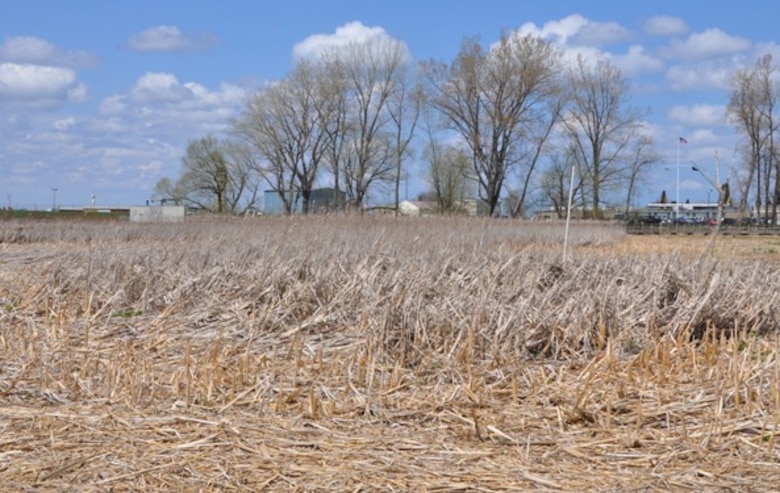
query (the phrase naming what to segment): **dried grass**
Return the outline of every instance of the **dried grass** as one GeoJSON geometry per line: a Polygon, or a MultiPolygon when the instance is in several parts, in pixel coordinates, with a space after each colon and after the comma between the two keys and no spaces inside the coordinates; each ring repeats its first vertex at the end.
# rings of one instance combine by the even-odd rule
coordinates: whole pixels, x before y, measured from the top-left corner
{"type": "Polygon", "coordinates": [[[770,237],[748,242],[733,238],[636,240],[608,225],[575,225],[571,261],[560,263],[562,231],[558,225],[458,219],[404,220],[359,218],[257,219],[238,221],[190,221],[177,225],[3,223],[0,235],[0,491],[529,491],[771,490],[780,484],[776,430],[780,416],[780,343],[777,312],[780,283],[770,237]]]}

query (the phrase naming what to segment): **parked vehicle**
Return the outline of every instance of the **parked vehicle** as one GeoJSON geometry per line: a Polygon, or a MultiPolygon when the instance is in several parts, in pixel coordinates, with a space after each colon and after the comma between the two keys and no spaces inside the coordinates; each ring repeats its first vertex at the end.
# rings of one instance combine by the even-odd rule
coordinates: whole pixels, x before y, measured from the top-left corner
{"type": "Polygon", "coordinates": [[[629,218],[628,224],[633,225],[640,225],[638,224],[646,225],[661,224],[661,218],[654,216],[634,216],[629,218]]]}

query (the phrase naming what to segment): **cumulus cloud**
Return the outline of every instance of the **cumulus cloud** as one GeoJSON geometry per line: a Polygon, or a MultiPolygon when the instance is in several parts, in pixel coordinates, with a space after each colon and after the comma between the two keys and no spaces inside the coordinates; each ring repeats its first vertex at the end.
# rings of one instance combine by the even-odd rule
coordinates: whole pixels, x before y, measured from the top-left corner
{"type": "Polygon", "coordinates": [[[667,116],[671,121],[691,127],[725,125],[729,124],[726,117],[726,108],[724,105],[702,104],[690,106],[676,105],[669,109],[667,116]]]}
{"type": "Polygon", "coordinates": [[[580,56],[591,63],[600,60],[607,60],[619,68],[625,77],[629,77],[644,73],[649,73],[662,71],[664,67],[663,61],[640,45],[631,45],[624,54],[602,50],[603,45],[616,42],[625,42],[633,37],[631,32],[618,24],[597,22],[592,21],[578,14],[574,14],[561,19],[548,22],[540,27],[533,23],[525,23],[515,31],[515,35],[524,36],[529,35],[539,37],[557,45],[562,49],[563,61],[566,65],[574,65],[580,56]]]}
{"type": "Polygon", "coordinates": [[[750,41],[738,36],[732,36],[715,27],[698,33],[693,33],[687,38],[683,40],[673,39],[668,46],[661,49],[660,52],[664,57],[682,60],[700,60],[737,54],[748,50],[751,46],[750,41]]]}
{"type": "Polygon", "coordinates": [[[128,43],[129,48],[135,51],[144,52],[171,52],[198,51],[207,49],[213,46],[216,42],[216,37],[212,34],[207,32],[191,33],[182,32],[177,26],[162,25],[150,28],[140,33],[132,35],[128,43]]]}
{"type": "Polygon", "coordinates": [[[644,32],[650,35],[667,37],[672,36],[680,36],[688,33],[689,29],[686,23],[681,19],[677,17],[661,15],[649,18],[643,24],[644,32]]]}
{"type": "Polygon", "coordinates": [[[147,103],[171,101],[179,101],[192,98],[194,94],[188,88],[180,84],[178,80],[174,75],[167,73],[147,73],[140,77],[130,92],[130,96],[136,101],[143,103],[147,103]]]}
{"type": "Polygon", "coordinates": [[[593,46],[602,46],[607,44],[629,40],[633,37],[630,31],[616,23],[612,22],[605,23],[588,21],[576,35],[572,37],[572,43],[593,46]]]}
{"type": "Polygon", "coordinates": [[[87,97],[87,89],[85,85],[77,80],[76,73],[71,69],[67,68],[14,63],[0,63],[0,101],[10,101],[16,103],[42,103],[81,102],[87,97]]]}
{"type": "Polygon", "coordinates": [[[108,96],[101,101],[99,108],[101,125],[122,132],[133,127],[141,136],[148,129],[154,129],[156,138],[165,133],[168,137],[187,134],[189,139],[194,135],[202,135],[208,133],[220,133],[227,129],[230,119],[236,116],[247,96],[247,90],[233,84],[225,83],[212,90],[194,82],[181,82],[174,74],[159,72],[150,72],[139,77],[135,84],[124,93],[108,96]]]}
{"type": "Polygon", "coordinates": [[[52,127],[57,130],[66,131],[72,129],[76,124],[76,118],[72,117],[68,117],[56,120],[52,123],[52,127]]]}
{"type": "MultiPolygon", "coordinates": [[[[148,72],[141,75],[124,90],[111,94],[99,101],[99,109],[95,114],[37,111],[0,112],[0,147],[8,164],[5,177],[0,177],[0,183],[15,190],[15,205],[31,207],[36,205],[22,197],[36,195],[41,183],[60,188],[57,199],[66,205],[83,205],[89,202],[89,193],[70,198],[68,194],[77,189],[98,193],[101,203],[125,204],[142,202],[150,194],[155,182],[163,176],[176,176],[188,140],[209,134],[222,135],[229,130],[231,119],[237,117],[250,91],[236,84],[224,83],[213,87],[182,80],[170,72],[148,72]],[[26,171],[34,161],[40,164],[38,170],[31,174],[26,171]]],[[[17,73],[0,79],[13,81],[14,99],[18,100],[23,89],[38,99],[44,94],[60,98],[75,97],[81,87],[73,70],[64,68],[48,67],[45,74],[33,78],[41,87],[36,86],[17,73]]],[[[30,69],[35,76],[41,68],[33,64],[30,69]]],[[[10,89],[7,84],[3,88],[7,94],[10,89]]]]}
{"type": "Polygon", "coordinates": [[[42,39],[34,37],[7,37],[0,46],[0,104],[9,107],[46,108],[66,103],[76,103],[86,101],[89,96],[88,87],[78,79],[76,69],[97,64],[97,57],[87,52],[62,49],[42,39]]]}
{"type": "Polygon", "coordinates": [[[755,56],[753,60],[754,61],[760,58],[761,56],[769,54],[776,60],[780,60],[780,45],[772,41],[768,42],[764,42],[756,43],[755,47],[755,56]]]}
{"type": "Polygon", "coordinates": [[[517,31],[521,36],[528,35],[537,36],[562,45],[575,45],[598,46],[619,41],[624,41],[631,38],[631,32],[616,23],[604,23],[592,21],[579,14],[574,14],[558,20],[550,21],[540,27],[532,22],[525,23],[517,31]]]}
{"type": "Polygon", "coordinates": [[[718,62],[703,62],[698,64],[688,65],[675,65],[669,68],[665,76],[665,81],[673,90],[706,89],[728,89],[730,80],[734,72],[734,65],[727,61],[720,61],[718,62]]]}
{"type": "Polygon", "coordinates": [[[45,40],[35,37],[7,37],[0,46],[0,60],[24,64],[32,64],[75,68],[92,66],[98,63],[97,56],[85,51],[76,51],[59,48],[45,40]]]}
{"type": "Polygon", "coordinates": [[[614,63],[621,71],[624,76],[631,77],[643,73],[653,73],[662,71],[664,67],[663,61],[647,51],[645,48],[639,45],[632,45],[625,54],[619,54],[612,57],[614,63]]]}
{"type": "Polygon", "coordinates": [[[589,22],[586,18],[578,14],[574,14],[562,19],[548,22],[541,27],[532,22],[528,22],[524,24],[517,30],[521,36],[530,35],[536,36],[556,42],[560,44],[566,44],[568,40],[577,34],[589,22]]]}
{"type": "MultiPolygon", "coordinates": [[[[333,49],[347,46],[353,43],[358,44],[378,44],[390,41],[400,43],[397,39],[392,37],[381,26],[367,27],[359,21],[354,21],[339,27],[331,34],[313,34],[293,46],[293,55],[296,59],[320,57],[323,53],[333,49]]],[[[409,54],[406,45],[401,43],[407,58],[409,54]]]]}

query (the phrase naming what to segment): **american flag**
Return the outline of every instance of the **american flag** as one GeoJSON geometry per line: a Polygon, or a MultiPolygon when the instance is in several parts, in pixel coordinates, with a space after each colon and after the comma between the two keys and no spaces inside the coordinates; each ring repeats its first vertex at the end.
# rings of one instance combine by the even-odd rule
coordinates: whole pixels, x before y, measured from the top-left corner
{"type": "Polygon", "coordinates": [[[679,137],[679,143],[683,144],[687,144],[688,142],[685,138],[681,137],[679,137]]]}

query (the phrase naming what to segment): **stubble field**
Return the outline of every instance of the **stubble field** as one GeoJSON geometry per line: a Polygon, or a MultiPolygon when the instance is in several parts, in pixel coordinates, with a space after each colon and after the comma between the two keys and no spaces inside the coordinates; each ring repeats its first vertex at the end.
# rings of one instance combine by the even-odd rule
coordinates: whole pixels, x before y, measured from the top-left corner
{"type": "Polygon", "coordinates": [[[0,231],[0,491],[772,491],[780,484],[780,337],[780,240],[773,237],[628,237],[613,224],[574,224],[567,262],[561,262],[563,225],[475,219],[334,218],[193,220],[171,225],[4,222],[0,231]]]}

